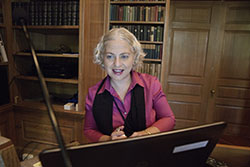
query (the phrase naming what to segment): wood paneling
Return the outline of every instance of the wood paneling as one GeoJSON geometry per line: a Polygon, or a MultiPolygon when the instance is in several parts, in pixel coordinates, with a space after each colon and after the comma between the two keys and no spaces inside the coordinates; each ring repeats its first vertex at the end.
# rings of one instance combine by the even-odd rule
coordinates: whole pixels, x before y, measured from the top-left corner
{"type": "Polygon", "coordinates": [[[174,112],[175,110],[175,116],[180,119],[190,120],[194,120],[193,121],[200,119],[197,116],[199,115],[200,109],[200,104],[196,103],[180,102],[171,102],[171,107],[174,112]]]}
{"type": "Polygon", "coordinates": [[[227,29],[224,30],[223,45],[221,53],[220,63],[216,86],[217,91],[215,99],[215,109],[214,120],[223,120],[228,122],[229,126],[226,131],[226,134],[231,135],[244,136],[250,139],[250,70],[250,28],[242,30],[241,25],[244,27],[250,23],[250,3],[241,4],[237,3],[229,3],[225,5],[226,11],[225,24],[224,24],[227,29]],[[232,24],[238,24],[232,29],[232,24]],[[231,27],[230,29],[227,27],[231,27]]]}
{"type": "Polygon", "coordinates": [[[196,125],[204,121],[204,116],[205,112],[203,109],[207,105],[203,102],[206,97],[204,92],[208,84],[205,79],[206,73],[207,63],[211,58],[207,56],[208,54],[208,45],[210,34],[210,27],[212,7],[211,5],[193,5],[182,3],[172,3],[171,6],[168,51],[168,68],[165,74],[166,78],[164,86],[164,91],[166,92],[168,101],[177,119],[176,128],[180,128],[188,126],[196,125]]]}
{"type": "Polygon", "coordinates": [[[200,96],[201,94],[201,86],[199,85],[186,84],[180,83],[169,83],[168,92],[169,93],[175,93],[185,95],[200,96]]]}
{"type": "Polygon", "coordinates": [[[244,32],[232,31],[230,32],[226,31],[224,37],[224,45],[223,47],[221,60],[220,67],[220,78],[227,78],[236,79],[249,80],[250,78],[249,66],[250,58],[250,49],[249,45],[250,41],[250,33],[248,32],[244,32]]]}
{"type": "Polygon", "coordinates": [[[7,105],[2,105],[0,108],[0,135],[3,136],[4,136],[12,140],[13,141],[15,141],[15,131],[9,129],[14,129],[14,120],[12,106],[11,104],[5,104],[7,105]]]}
{"type": "MultiPolygon", "coordinates": [[[[248,23],[249,25],[250,21],[250,13],[249,6],[240,5],[240,6],[228,3],[227,8],[228,8],[226,18],[226,24],[243,24],[241,23],[245,24],[248,23]]],[[[246,2],[245,4],[247,4],[246,2]]]]}
{"type": "Polygon", "coordinates": [[[206,54],[208,38],[208,31],[192,30],[185,29],[181,30],[175,29],[174,31],[173,29],[172,39],[173,37],[172,45],[172,49],[170,67],[170,75],[181,75],[195,77],[202,77],[204,74],[205,65],[206,61],[206,54]]]}
{"type": "Polygon", "coordinates": [[[166,80],[164,86],[164,90],[177,119],[177,128],[188,126],[200,123],[219,121],[223,120],[227,122],[228,126],[225,132],[226,135],[238,136],[250,138],[250,42],[250,2],[186,2],[172,2],[171,7],[171,15],[168,48],[168,69],[166,69],[166,80]]]}
{"type": "MultiPolygon", "coordinates": [[[[23,131],[23,136],[25,140],[29,140],[36,141],[42,143],[46,142],[50,143],[57,144],[57,141],[53,130],[51,125],[47,125],[42,123],[30,121],[28,120],[22,120],[21,125],[22,123],[23,131]]],[[[75,132],[73,127],[68,127],[64,125],[63,127],[60,127],[60,130],[62,134],[66,134],[64,136],[64,142],[66,143],[70,143],[74,141],[75,132]]]]}
{"type": "MultiPolygon", "coordinates": [[[[28,152],[34,149],[34,154],[36,155],[44,149],[49,148],[56,147],[58,142],[57,142],[54,131],[52,127],[50,119],[48,113],[44,104],[37,104],[37,106],[30,105],[27,107],[29,103],[25,103],[27,104],[22,106],[17,104],[14,108],[15,116],[15,128],[17,136],[17,148],[19,151],[23,149],[28,152]],[[41,108],[36,110],[33,109],[39,107],[37,108],[41,108]]],[[[62,109],[61,110],[57,109],[56,113],[58,124],[60,128],[63,138],[65,144],[69,144],[75,142],[82,143],[82,144],[87,142],[83,137],[82,131],[84,120],[84,114],[81,112],[76,113],[66,112],[62,109]]]]}
{"type": "Polygon", "coordinates": [[[210,23],[211,17],[211,8],[206,6],[202,7],[203,6],[191,6],[187,8],[186,6],[181,6],[181,5],[175,8],[175,12],[173,14],[174,16],[173,21],[178,22],[198,23],[210,23]]]}

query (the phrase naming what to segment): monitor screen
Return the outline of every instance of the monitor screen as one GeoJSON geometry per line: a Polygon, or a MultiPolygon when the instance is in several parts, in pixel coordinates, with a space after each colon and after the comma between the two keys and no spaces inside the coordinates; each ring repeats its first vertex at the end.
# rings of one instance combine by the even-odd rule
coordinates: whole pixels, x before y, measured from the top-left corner
{"type": "MultiPolygon", "coordinates": [[[[205,166],[207,158],[208,158],[218,141],[226,126],[226,122],[217,122],[209,124],[165,132],[144,136],[105,142],[94,143],[88,144],[67,148],[73,167],[98,167],[102,166],[117,167],[167,167],[165,166],[176,167],[187,166],[198,167],[205,166]]],[[[40,159],[43,167],[65,166],[61,154],[59,147],[58,149],[53,149],[45,150],[38,155],[40,159]]]]}

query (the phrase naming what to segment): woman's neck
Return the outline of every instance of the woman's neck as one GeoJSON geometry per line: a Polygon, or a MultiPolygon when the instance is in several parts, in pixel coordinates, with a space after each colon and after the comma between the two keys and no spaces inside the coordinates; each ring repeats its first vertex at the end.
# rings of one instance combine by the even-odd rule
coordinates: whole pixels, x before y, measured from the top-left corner
{"type": "Polygon", "coordinates": [[[130,85],[132,79],[131,78],[130,76],[128,79],[120,81],[115,81],[111,79],[111,84],[112,86],[118,94],[122,101],[124,101],[125,96],[130,85]]]}

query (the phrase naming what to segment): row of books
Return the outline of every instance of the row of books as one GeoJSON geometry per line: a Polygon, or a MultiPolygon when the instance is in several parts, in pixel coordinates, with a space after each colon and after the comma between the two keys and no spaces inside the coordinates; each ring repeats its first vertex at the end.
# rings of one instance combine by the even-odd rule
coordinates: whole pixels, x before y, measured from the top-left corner
{"type": "Polygon", "coordinates": [[[143,65],[141,66],[137,67],[136,71],[141,73],[145,73],[155,76],[160,80],[161,68],[161,64],[151,63],[143,63],[143,65]]]}
{"type": "Polygon", "coordinates": [[[146,54],[145,58],[150,59],[161,59],[162,57],[162,45],[150,44],[141,44],[141,45],[143,49],[146,54]]]}
{"type": "MultiPolygon", "coordinates": [[[[77,0],[66,1],[50,0],[32,0],[28,2],[12,2],[12,11],[13,11],[18,8],[20,8],[24,9],[28,17],[27,25],[78,25],[79,23],[79,1],[77,0]]],[[[13,19],[13,24],[16,25],[19,23],[13,19]]]]}
{"type": "Polygon", "coordinates": [[[164,21],[165,11],[165,8],[166,7],[157,5],[158,6],[125,6],[115,5],[111,5],[110,8],[110,20],[125,21],[164,21]]]}
{"type": "Polygon", "coordinates": [[[123,27],[128,29],[129,31],[135,35],[138,40],[143,41],[157,41],[162,42],[163,40],[163,34],[164,30],[163,25],[154,26],[150,25],[115,25],[111,23],[110,29],[114,28],[123,27]]]}

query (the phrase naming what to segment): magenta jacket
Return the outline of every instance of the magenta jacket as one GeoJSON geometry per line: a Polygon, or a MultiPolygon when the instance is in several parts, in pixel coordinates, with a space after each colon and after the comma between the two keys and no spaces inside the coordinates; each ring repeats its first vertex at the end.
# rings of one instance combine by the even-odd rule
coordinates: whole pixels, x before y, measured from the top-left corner
{"type": "MultiPolygon", "coordinates": [[[[144,88],[145,105],[146,125],[147,127],[154,126],[158,128],[161,132],[166,131],[173,129],[175,122],[175,118],[173,113],[168,103],[165,95],[162,90],[161,85],[159,81],[156,77],[146,74],[142,74],[134,71],[131,71],[132,81],[124,99],[124,104],[116,92],[112,87],[110,83],[110,77],[107,78],[99,92],[100,94],[106,89],[113,96],[125,118],[130,110],[131,95],[131,91],[137,83],[144,88]]],[[[101,83],[101,81],[95,85],[89,88],[88,95],[86,96],[85,111],[86,111],[84,127],[84,134],[90,142],[98,142],[99,138],[103,135],[99,130],[98,132],[97,126],[94,119],[92,111],[92,107],[94,100],[96,92],[101,83]]],[[[113,129],[125,124],[118,110],[113,103],[113,129]]]]}

